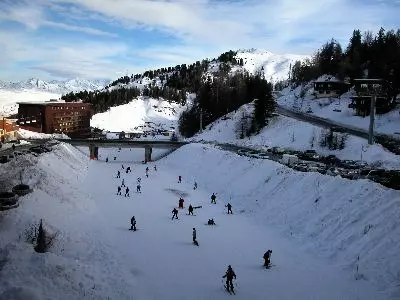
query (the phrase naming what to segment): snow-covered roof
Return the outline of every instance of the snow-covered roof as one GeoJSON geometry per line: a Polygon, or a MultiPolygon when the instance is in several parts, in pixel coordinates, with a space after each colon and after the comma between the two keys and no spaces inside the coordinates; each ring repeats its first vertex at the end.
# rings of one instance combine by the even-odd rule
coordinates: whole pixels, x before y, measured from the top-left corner
{"type": "Polygon", "coordinates": [[[335,77],[336,76],[330,75],[323,75],[321,76],[316,80],[313,82],[344,82],[340,80],[335,77]]]}

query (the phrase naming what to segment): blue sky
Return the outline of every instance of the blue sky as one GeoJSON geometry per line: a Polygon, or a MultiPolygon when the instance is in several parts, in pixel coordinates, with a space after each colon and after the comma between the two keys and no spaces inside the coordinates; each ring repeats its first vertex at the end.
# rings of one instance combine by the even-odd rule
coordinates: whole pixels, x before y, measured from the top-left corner
{"type": "Polygon", "coordinates": [[[335,38],[345,47],[354,29],[378,31],[381,26],[387,29],[400,28],[400,0],[205,0],[0,0],[0,80],[16,81],[36,77],[47,80],[54,79],[65,79],[77,77],[90,79],[101,78],[114,79],[126,74],[134,74],[150,69],[192,62],[205,58],[212,58],[230,49],[259,48],[276,53],[311,54],[326,41],[335,38]]]}

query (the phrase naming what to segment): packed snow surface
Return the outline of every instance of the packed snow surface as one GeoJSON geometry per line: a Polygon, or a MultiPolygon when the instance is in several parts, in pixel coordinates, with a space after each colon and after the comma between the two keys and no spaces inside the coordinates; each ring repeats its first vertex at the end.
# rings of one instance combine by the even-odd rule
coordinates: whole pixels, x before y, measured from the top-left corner
{"type": "MultiPolygon", "coordinates": [[[[367,181],[350,181],[314,173],[299,173],[270,161],[249,159],[200,144],[194,144],[183,147],[160,161],[145,165],[138,163],[144,154],[143,149],[129,150],[100,149],[100,161],[89,161],[84,149],[78,151],[69,145],[59,144],[53,152],[30,158],[24,165],[23,181],[34,187],[34,192],[20,199],[21,207],[0,213],[0,299],[227,299],[231,297],[223,288],[222,276],[230,263],[237,274],[236,297],[242,299],[298,299],[399,299],[398,287],[400,262],[398,258],[399,232],[398,220],[400,193],[367,181]],[[32,246],[25,242],[23,231],[41,218],[50,231],[59,233],[55,247],[47,254],[34,253],[32,246]],[[185,199],[185,209],[179,211],[179,220],[171,220],[171,213],[181,195],[185,199]],[[268,249],[272,249],[272,269],[262,269],[262,255],[268,249]],[[123,178],[130,189],[130,197],[116,196],[117,188],[123,178]],[[136,216],[138,231],[129,231],[131,215],[136,216]],[[186,216],[188,204],[202,207],[195,210],[195,216],[186,216]],[[142,194],[135,193],[136,179],[142,177],[142,194]],[[200,247],[193,245],[191,233],[195,226],[200,247]],[[233,206],[233,215],[227,215],[225,206],[229,201],[233,206]],[[217,196],[217,204],[210,204],[210,196],[213,191],[217,196]],[[204,225],[210,217],[215,219],[216,226],[204,225]],[[104,158],[113,156],[118,159],[105,163],[104,158]],[[149,178],[144,177],[146,165],[150,168],[149,178]],[[132,173],[125,173],[127,165],[132,167],[132,173]],[[198,190],[193,190],[194,179],[198,184],[198,190]],[[183,177],[182,183],[177,183],[178,175],[183,177]],[[122,178],[115,178],[119,169],[122,178]]],[[[14,185],[19,179],[19,161],[0,171],[2,176],[7,172],[9,178],[14,178],[14,185]]]]}

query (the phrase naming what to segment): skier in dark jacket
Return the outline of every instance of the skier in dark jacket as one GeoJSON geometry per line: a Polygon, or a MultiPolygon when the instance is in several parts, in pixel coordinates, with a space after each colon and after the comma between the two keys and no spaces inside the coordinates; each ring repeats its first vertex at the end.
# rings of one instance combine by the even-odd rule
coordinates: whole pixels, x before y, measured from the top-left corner
{"type": "Polygon", "coordinates": [[[192,214],[190,215],[195,215],[193,214],[193,210],[194,210],[192,205],[190,204],[188,209],[189,215],[192,214]]]}
{"type": "Polygon", "coordinates": [[[178,177],[178,183],[181,183],[182,179],[182,176],[180,174],[178,177]]]}
{"type": "Polygon", "coordinates": [[[234,292],[233,281],[233,279],[236,279],[236,275],[231,266],[229,265],[227,270],[225,274],[222,278],[226,278],[226,289],[229,291],[230,288],[232,292],[234,292]]]}
{"type": "Polygon", "coordinates": [[[178,211],[175,207],[172,211],[173,215],[172,216],[172,221],[174,218],[178,219],[178,211]]]}
{"type": "Polygon", "coordinates": [[[121,195],[121,188],[122,187],[118,186],[117,191],[117,195],[121,195]]]}
{"type": "Polygon", "coordinates": [[[131,219],[131,226],[130,230],[136,231],[136,221],[134,215],[131,219]]]}
{"type": "Polygon", "coordinates": [[[193,243],[196,245],[198,245],[197,237],[197,233],[195,228],[194,227],[192,233],[193,243]]]}
{"type": "Polygon", "coordinates": [[[217,204],[216,203],[216,196],[214,192],[211,197],[211,203],[217,204]]]}
{"type": "Polygon", "coordinates": [[[185,208],[183,207],[184,201],[184,199],[180,198],[178,202],[179,205],[177,206],[181,209],[185,208]]]}
{"type": "Polygon", "coordinates": [[[108,157],[106,157],[106,162],[108,162],[108,157]]]}
{"type": "Polygon", "coordinates": [[[197,187],[197,182],[195,180],[193,190],[196,190],[198,186],[197,187]]]}
{"type": "Polygon", "coordinates": [[[122,169],[124,169],[124,165],[122,163],[122,169]]]}
{"type": "Polygon", "coordinates": [[[126,187],[125,196],[126,197],[130,197],[129,192],[129,187],[126,187]]]}
{"type": "Polygon", "coordinates": [[[141,185],[140,184],[141,183],[137,184],[137,193],[141,193],[141,185]]]}
{"type": "Polygon", "coordinates": [[[233,214],[232,210],[232,206],[229,202],[226,206],[228,210],[227,213],[229,214],[233,214]]]}
{"type": "Polygon", "coordinates": [[[117,178],[120,178],[120,171],[118,170],[117,174],[117,178]]]}
{"type": "Polygon", "coordinates": [[[154,165],[154,171],[157,171],[157,167],[158,166],[154,165]]]}
{"type": "Polygon", "coordinates": [[[131,169],[129,165],[126,170],[128,174],[128,172],[131,172],[131,169]]]}
{"type": "Polygon", "coordinates": [[[210,225],[216,225],[215,221],[212,219],[214,218],[210,219],[209,219],[207,224],[210,225]]]}
{"type": "Polygon", "coordinates": [[[264,267],[268,268],[270,264],[270,260],[272,252],[272,250],[268,250],[267,253],[266,251],[263,257],[264,259],[264,267]]]}

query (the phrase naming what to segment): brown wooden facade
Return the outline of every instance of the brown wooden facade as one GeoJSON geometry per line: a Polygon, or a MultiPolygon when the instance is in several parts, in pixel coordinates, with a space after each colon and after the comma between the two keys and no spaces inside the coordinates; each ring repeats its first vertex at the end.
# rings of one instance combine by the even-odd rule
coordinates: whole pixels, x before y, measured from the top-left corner
{"type": "Polygon", "coordinates": [[[72,136],[81,136],[90,134],[90,121],[92,114],[92,109],[91,104],[86,103],[68,102],[50,102],[34,103],[19,103],[18,116],[18,123],[21,128],[32,131],[51,134],[56,133],[63,133],[72,136]]]}

